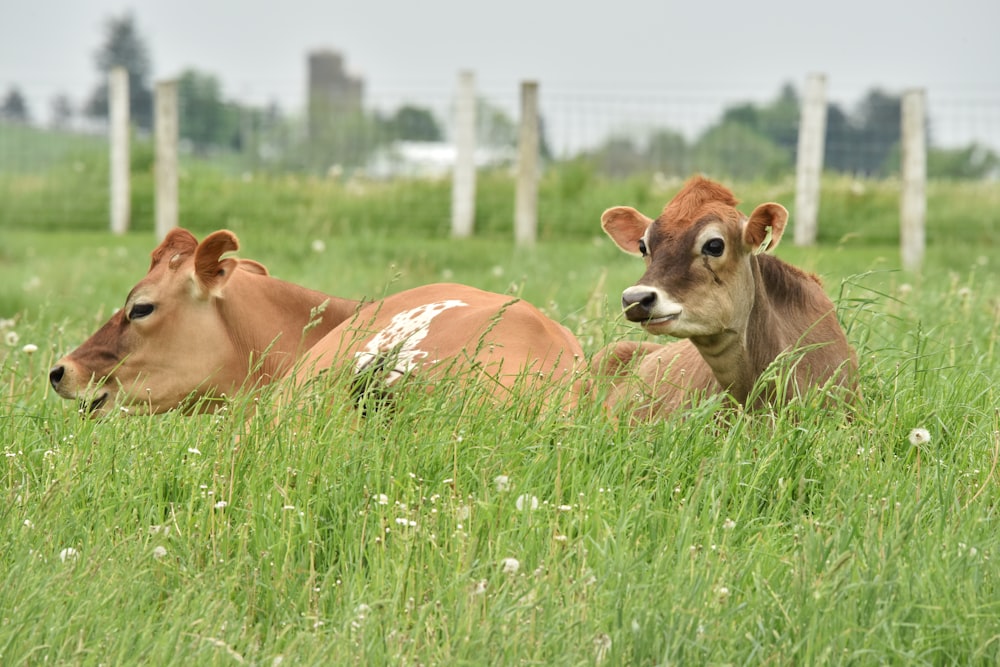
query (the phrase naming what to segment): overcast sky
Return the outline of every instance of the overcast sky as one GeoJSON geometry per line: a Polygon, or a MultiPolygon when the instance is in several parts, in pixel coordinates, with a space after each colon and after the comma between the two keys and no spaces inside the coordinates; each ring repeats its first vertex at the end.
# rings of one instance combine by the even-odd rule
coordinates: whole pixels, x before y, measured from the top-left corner
{"type": "Polygon", "coordinates": [[[93,56],[104,41],[106,18],[131,10],[148,46],[156,78],[170,78],[189,66],[218,76],[228,96],[255,104],[277,99],[285,110],[299,109],[304,101],[306,52],[322,47],[342,51],[349,70],[365,79],[367,97],[374,100],[412,91],[451,92],[460,69],[472,69],[482,91],[516,91],[520,80],[538,79],[543,103],[547,92],[600,93],[619,92],[624,97],[678,90],[731,91],[736,98],[772,99],[784,81],[800,86],[809,72],[827,73],[830,98],[849,107],[874,85],[895,93],[914,86],[926,87],[932,104],[955,94],[990,95],[995,102],[1000,85],[1000,0],[850,0],[662,1],[447,0],[4,0],[0,14],[0,92],[15,84],[30,97],[34,117],[47,117],[51,96],[63,91],[79,103],[98,83],[93,56]]]}

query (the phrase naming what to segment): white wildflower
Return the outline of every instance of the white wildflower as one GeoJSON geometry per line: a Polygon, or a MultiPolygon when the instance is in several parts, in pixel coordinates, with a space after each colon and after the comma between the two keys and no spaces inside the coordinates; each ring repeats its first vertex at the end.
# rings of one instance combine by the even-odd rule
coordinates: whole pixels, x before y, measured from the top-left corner
{"type": "Polygon", "coordinates": [[[224,500],[221,500],[214,504],[215,509],[223,509],[227,507],[228,503],[224,500]]]}
{"type": "Polygon", "coordinates": [[[506,574],[516,574],[520,567],[520,562],[515,558],[510,557],[502,559],[501,563],[502,571],[506,574]]]}
{"type": "Polygon", "coordinates": [[[161,559],[167,555],[167,549],[162,546],[156,546],[152,551],[152,557],[157,560],[161,559]]]}
{"type": "Polygon", "coordinates": [[[313,252],[318,254],[325,252],[326,248],[325,242],[320,239],[316,239],[312,241],[311,248],[313,252]]]}
{"type": "Polygon", "coordinates": [[[484,578],[474,583],[472,593],[474,595],[482,595],[486,593],[487,587],[487,582],[484,578]]]}
{"type": "Polygon", "coordinates": [[[494,478],[494,483],[498,492],[504,492],[509,490],[510,484],[509,477],[506,475],[499,475],[494,478]]]}
{"type": "Polygon", "coordinates": [[[78,551],[71,547],[67,547],[62,550],[59,555],[61,561],[65,563],[67,560],[71,561],[75,559],[78,555],[78,551]]]}
{"type": "Polygon", "coordinates": [[[17,345],[19,340],[19,336],[16,331],[11,330],[6,333],[5,337],[5,341],[7,345],[13,347],[17,345]]]}
{"type": "Polygon", "coordinates": [[[515,505],[518,511],[531,510],[535,510],[538,508],[539,504],[537,497],[527,494],[522,494],[516,500],[515,505]]]}
{"type": "Polygon", "coordinates": [[[723,524],[723,528],[726,530],[731,530],[736,527],[736,522],[730,518],[726,518],[723,524]]]}
{"type": "Polygon", "coordinates": [[[607,633],[600,633],[593,640],[595,651],[595,662],[599,664],[605,660],[612,647],[612,639],[607,633]]]}
{"type": "Polygon", "coordinates": [[[27,344],[22,347],[22,352],[30,356],[31,355],[38,351],[38,346],[34,344],[27,344]]]}
{"type": "Polygon", "coordinates": [[[917,447],[928,443],[931,438],[929,431],[923,428],[913,428],[910,432],[908,438],[912,446],[917,447]]]}
{"type": "Polygon", "coordinates": [[[374,497],[377,504],[382,505],[389,505],[389,499],[387,495],[380,493],[374,497]]]}

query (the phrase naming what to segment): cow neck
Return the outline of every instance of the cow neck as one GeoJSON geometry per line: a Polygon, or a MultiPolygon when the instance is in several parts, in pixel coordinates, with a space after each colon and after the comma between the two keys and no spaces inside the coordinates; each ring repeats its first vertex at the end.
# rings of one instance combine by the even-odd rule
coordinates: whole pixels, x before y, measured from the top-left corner
{"type": "Polygon", "coordinates": [[[737,402],[744,405],[758,378],[783,349],[782,344],[766,332],[777,332],[772,302],[756,256],[749,257],[754,286],[753,301],[747,321],[741,330],[727,330],[711,336],[692,337],[691,340],[713,372],[718,383],[728,391],[737,402]]]}
{"type": "Polygon", "coordinates": [[[244,359],[253,359],[256,367],[248,379],[267,382],[283,375],[297,358],[324,336],[355,313],[358,306],[357,301],[333,296],[268,276],[246,274],[241,281],[231,280],[225,294],[217,303],[237,352],[244,359]],[[326,303],[315,323],[302,333],[314,318],[311,315],[326,303]]]}

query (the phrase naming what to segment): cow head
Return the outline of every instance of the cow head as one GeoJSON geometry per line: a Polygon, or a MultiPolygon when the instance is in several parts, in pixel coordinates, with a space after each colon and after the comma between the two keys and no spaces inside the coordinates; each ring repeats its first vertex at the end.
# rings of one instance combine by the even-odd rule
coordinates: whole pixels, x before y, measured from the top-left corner
{"type": "Polygon", "coordinates": [[[602,228],[623,251],[645,259],[646,271],[637,283],[623,291],[622,304],[627,318],[642,325],[648,332],[684,338],[708,337],[727,332],[741,332],[745,330],[755,296],[752,255],[775,248],[781,238],[788,216],[786,209],[777,203],[760,204],[747,218],[736,209],[737,201],[726,187],[698,176],[688,182],[654,221],[630,207],[611,207],[602,216],[602,228]]]}
{"type": "Polygon", "coordinates": [[[230,334],[218,310],[228,284],[238,270],[267,275],[267,270],[257,262],[222,257],[224,253],[239,249],[236,237],[229,231],[217,231],[199,243],[189,231],[174,228],[153,252],[148,274],[129,293],[122,308],[78,348],[58,361],[49,374],[50,383],[61,397],[78,400],[85,412],[93,416],[109,413],[116,405],[136,413],[159,413],[178,407],[191,398],[213,397],[238,388],[246,378],[248,360],[235,351],[230,334]]]}

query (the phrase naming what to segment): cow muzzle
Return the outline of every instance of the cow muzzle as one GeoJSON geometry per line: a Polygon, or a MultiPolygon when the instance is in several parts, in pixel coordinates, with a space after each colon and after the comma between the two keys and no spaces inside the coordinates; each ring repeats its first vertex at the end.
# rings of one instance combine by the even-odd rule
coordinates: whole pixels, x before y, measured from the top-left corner
{"type": "Polygon", "coordinates": [[[95,388],[89,384],[81,389],[78,380],[78,373],[64,364],[58,364],[49,371],[48,377],[50,384],[59,396],[65,399],[75,400],[79,403],[81,415],[90,416],[98,416],[111,398],[111,392],[105,388],[95,388]]]}
{"type": "Polygon", "coordinates": [[[626,289],[622,296],[622,307],[628,320],[650,326],[663,324],[678,319],[683,311],[683,307],[671,299],[661,289],[643,285],[636,285],[626,289]]]}

